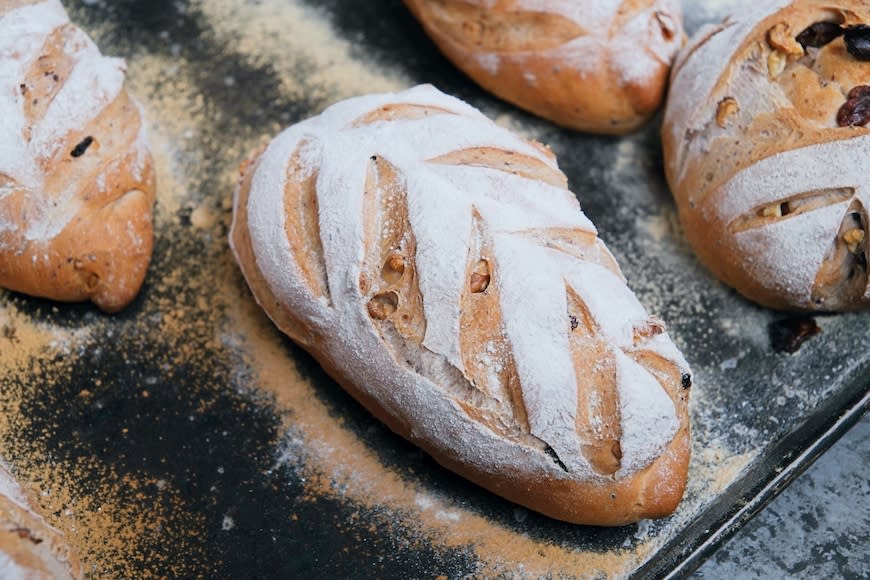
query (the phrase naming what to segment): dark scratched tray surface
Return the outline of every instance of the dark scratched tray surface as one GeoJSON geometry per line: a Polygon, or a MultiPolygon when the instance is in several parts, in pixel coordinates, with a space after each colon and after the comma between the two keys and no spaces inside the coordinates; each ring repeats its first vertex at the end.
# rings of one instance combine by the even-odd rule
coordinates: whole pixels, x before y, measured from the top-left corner
{"type": "MultiPolygon", "coordinates": [[[[192,1],[67,2],[72,17],[95,36],[105,52],[127,57],[134,87],[137,64],[151,56],[177,61],[210,120],[188,141],[175,143],[173,167],[189,176],[178,207],[166,204],[159,211],[155,259],[142,295],[129,311],[108,319],[87,306],[59,306],[19,296],[3,296],[3,306],[66,329],[93,331],[77,357],[59,357],[31,375],[6,378],[4,389],[32,381],[51,387],[28,389],[15,412],[25,419],[7,433],[4,444],[24,458],[48,458],[93,480],[93,498],[98,499],[100,478],[146,475],[177,490],[173,513],[187,513],[195,533],[181,535],[180,518],[136,543],[131,563],[94,563],[95,575],[132,575],[236,577],[402,577],[461,576],[483,570],[532,570],[531,562],[512,562],[508,551],[495,567],[473,546],[446,545],[396,507],[355,501],[353,488],[345,494],[310,494],[303,471],[275,457],[292,449],[295,409],[258,388],[257,369],[245,367],[244,343],[226,339],[222,312],[235,308],[211,281],[228,278],[240,303],[252,301],[228,258],[223,224],[203,236],[191,211],[202,203],[219,207],[229,192],[233,171],[245,154],[233,142],[256,145],[260,137],[317,112],[344,95],[329,86],[310,88],[303,80],[314,65],[302,58],[292,67],[249,58],[230,37],[214,33],[201,5],[192,1]],[[286,77],[299,77],[303,95],[286,90],[286,77]]],[[[820,317],[823,332],[792,356],[771,351],[766,325],[782,316],[750,305],[708,276],[695,262],[675,226],[673,205],[663,180],[656,125],[624,140],[568,133],[516,111],[486,95],[445,62],[398,0],[292,2],[351,42],[350,56],[361,70],[371,65],[414,83],[431,82],[551,145],[589,217],[596,223],[643,303],[663,317],[697,374],[692,404],[694,454],[687,499],[672,519],[618,529],[597,529],[563,524],[522,511],[448,473],[381,426],[335,385],[306,354],[284,339],[282,348],[339,426],[352,432],[383,466],[433,497],[450,498],[450,507],[481,517],[506,533],[558,548],[566,557],[552,575],[584,575],[583,554],[611,555],[628,562],[621,571],[650,575],[685,572],[845,430],[866,409],[870,367],[867,314],[820,317]]],[[[698,2],[687,2],[691,27],[724,13],[728,1],[703,10],[698,2]]],[[[152,122],[158,143],[172,141],[178,129],[156,114],[152,122]]],[[[165,501],[156,489],[143,488],[131,499],[147,510],[165,501]]],[[[318,464],[317,450],[301,448],[295,464],[318,464]]],[[[169,81],[150,76],[155,94],[178,88],[169,81]]],[[[139,95],[151,115],[148,95],[139,95]]]]}

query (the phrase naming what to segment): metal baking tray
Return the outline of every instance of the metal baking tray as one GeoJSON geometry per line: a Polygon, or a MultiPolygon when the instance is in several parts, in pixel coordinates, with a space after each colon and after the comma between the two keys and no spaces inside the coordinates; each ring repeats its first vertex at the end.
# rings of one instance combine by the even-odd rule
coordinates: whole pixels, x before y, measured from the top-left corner
{"type": "MultiPolygon", "coordinates": [[[[445,61],[398,0],[82,0],[66,3],[73,19],[93,36],[105,53],[127,58],[130,88],[147,112],[160,183],[155,254],[144,289],[130,309],[109,317],[86,305],[66,305],[0,292],[0,431],[4,459],[33,492],[48,519],[66,533],[93,577],[516,577],[655,577],[687,574],[853,424],[870,405],[870,313],[816,317],[822,331],[792,355],[771,348],[770,325],[789,316],[749,304],[702,269],[685,243],[663,175],[657,121],[628,138],[595,137],[562,130],[493,99],[445,61]],[[402,88],[426,82],[467,100],[504,125],[551,146],[587,214],[596,224],[644,305],[662,317],[697,374],[692,396],[693,456],[686,498],[672,518],[612,529],[565,525],[516,507],[456,477],[378,423],[320,370],[310,357],[279,334],[256,307],[233,262],[226,243],[230,197],[241,161],[284,127],[353,94],[402,88]]],[[[689,30],[749,5],[749,1],[685,2],[689,30]]]]}

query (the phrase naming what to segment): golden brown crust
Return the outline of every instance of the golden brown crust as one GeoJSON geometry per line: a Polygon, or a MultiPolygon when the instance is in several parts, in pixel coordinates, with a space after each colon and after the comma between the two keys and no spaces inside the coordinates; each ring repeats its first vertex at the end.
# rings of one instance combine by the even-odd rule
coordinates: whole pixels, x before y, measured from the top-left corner
{"type": "MultiPolygon", "coordinates": [[[[560,520],[595,525],[618,525],[671,513],[682,498],[689,462],[688,369],[659,322],[636,305],[627,320],[631,332],[624,338],[614,338],[614,323],[625,329],[620,314],[606,313],[590,301],[590,289],[568,287],[560,334],[570,385],[544,396],[521,365],[551,365],[555,351],[524,350],[507,326],[520,309],[535,309],[534,301],[509,299],[509,266],[494,236],[502,210],[483,199],[471,211],[466,265],[454,274],[464,281],[457,297],[457,360],[441,354],[430,333],[438,321],[426,314],[432,305],[425,276],[433,276],[431,250],[451,235],[446,230],[434,241],[412,211],[421,203],[419,183],[427,177],[409,170],[407,143],[370,144],[379,131],[407,138],[416,129],[426,136],[422,142],[450,141],[451,130],[438,124],[466,125],[484,141],[504,140],[499,146],[440,148],[438,154],[419,153],[425,164],[417,171],[454,172],[472,179],[486,174],[499,199],[513,199],[531,214],[545,207],[520,192],[538,187],[556,207],[562,193],[570,195],[571,211],[580,212],[549,152],[503,134],[462,105],[424,86],[401,94],[369,97],[375,103],[352,116],[333,110],[287,131],[245,166],[235,196],[231,245],[255,298],[278,327],[311,353],[328,373],[377,418],[433,456],[442,465],[512,501],[560,520]],[[343,130],[372,132],[362,141],[371,146],[352,159],[341,153],[317,152],[322,144],[340,142],[343,130]],[[345,162],[359,178],[359,200],[350,190],[340,197],[326,184],[335,183],[336,159],[345,162]],[[357,231],[359,246],[331,245],[340,232],[357,231]],[[289,214],[273,223],[272,204],[289,214]],[[637,450],[652,441],[653,449],[641,460],[637,450]],[[361,217],[339,208],[359,205],[361,217]],[[664,408],[662,414],[646,415],[646,407],[664,408]],[[360,264],[341,262],[344,254],[360,264]],[[339,134],[327,132],[335,121],[339,134]],[[334,220],[348,221],[336,230],[334,220]]],[[[574,221],[578,225],[547,228],[543,223],[514,234],[543,245],[562,264],[589,264],[589,284],[606,283],[608,299],[621,300],[627,290],[614,260],[589,225],[574,221]]],[[[353,110],[365,97],[341,105],[353,110]]]]}
{"type": "MultiPolygon", "coordinates": [[[[22,129],[14,159],[0,160],[0,282],[0,286],[28,294],[63,301],[92,301],[106,312],[117,312],[132,301],[143,283],[152,251],[152,210],[155,198],[155,171],[145,140],[140,109],[123,88],[84,123],[53,136],[53,108],[71,108],[66,117],[77,115],[75,108],[93,107],[91,100],[108,91],[95,81],[89,92],[75,93],[65,85],[77,83],[89,67],[110,78],[123,65],[87,51],[84,37],[74,26],[68,23],[52,28],[38,52],[21,56],[20,69],[23,76],[16,80],[18,109],[6,113],[18,115],[22,129]],[[34,143],[46,134],[45,145],[34,143]],[[32,164],[29,172],[20,169],[26,163],[32,164]],[[98,67],[113,68],[107,73],[98,67]]],[[[20,2],[3,7],[9,10],[36,3],[20,2]]],[[[61,8],[45,3],[56,14],[61,8]]]]}
{"type": "MultiPolygon", "coordinates": [[[[363,386],[340,370],[343,364],[330,358],[324,339],[311,334],[292,317],[292,312],[277,299],[256,264],[247,224],[247,206],[251,178],[256,169],[256,160],[242,173],[234,215],[236,224],[232,231],[234,249],[239,264],[256,300],[280,329],[315,356],[323,369],[370,412],[394,432],[418,445],[444,467],[509,500],[559,520],[587,525],[620,526],[646,518],[661,518],[674,512],[684,493],[690,455],[690,435],[688,411],[688,392],[680,386],[683,377],[673,374],[672,364],[665,361],[654,362],[657,373],[670,374],[661,384],[670,386],[669,392],[678,410],[680,429],[658,460],[630,477],[602,481],[579,482],[573,479],[563,479],[522,471],[515,473],[489,473],[452,456],[434,442],[414,436],[417,429],[388,412],[363,386]]],[[[485,316],[497,316],[497,309],[486,312],[485,316]]]]}
{"type": "Polygon", "coordinates": [[[773,308],[830,311],[860,309],[869,307],[865,234],[856,239],[867,230],[868,174],[856,172],[865,164],[870,126],[842,127],[836,117],[853,87],[870,84],[870,68],[847,52],[842,36],[817,47],[803,47],[795,38],[817,22],[846,26],[870,21],[870,9],[865,2],[829,2],[802,0],[750,15],[701,32],[677,62],[662,134],[668,180],[677,200],[684,229],[699,258],[717,276],[754,301],[773,308]]]}
{"type": "MultiPolygon", "coordinates": [[[[287,316],[289,312],[274,295],[256,265],[243,213],[237,213],[238,226],[233,229],[234,247],[238,261],[255,298],[281,330],[298,342],[314,355],[322,368],[373,415],[396,433],[418,445],[444,467],[511,501],[558,520],[587,525],[610,526],[626,525],[641,519],[667,517],[677,508],[685,491],[690,455],[690,433],[688,411],[688,392],[670,392],[679,414],[680,429],[660,458],[646,468],[629,477],[617,480],[581,482],[522,471],[515,473],[489,473],[452,456],[432,441],[414,436],[416,429],[389,412],[359,383],[341,371],[342,361],[332,361],[324,348],[324,340],[308,336],[309,342],[305,344],[294,337],[301,336],[298,323],[287,316]]],[[[250,174],[244,174],[239,191],[238,208],[246,207],[250,174]]],[[[680,384],[681,377],[670,377],[670,385],[680,384]]]]}
{"type": "Polygon", "coordinates": [[[404,0],[407,5],[448,59],[487,90],[520,107],[568,128],[606,134],[623,134],[637,129],[653,115],[663,100],[671,61],[684,37],[681,12],[677,3],[657,0],[629,1],[587,0],[572,8],[557,5],[570,3],[554,1],[547,11],[529,8],[523,0],[501,0],[484,6],[469,0],[404,0]],[[584,11],[603,18],[583,18],[584,11]],[[568,16],[559,11],[580,13],[568,16]]]}

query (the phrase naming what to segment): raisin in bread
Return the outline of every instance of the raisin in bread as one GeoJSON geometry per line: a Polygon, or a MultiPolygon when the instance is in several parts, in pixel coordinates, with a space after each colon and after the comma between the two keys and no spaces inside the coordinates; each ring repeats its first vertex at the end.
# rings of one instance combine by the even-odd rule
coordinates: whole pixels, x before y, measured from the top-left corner
{"type": "Polygon", "coordinates": [[[861,1],[767,0],[740,17],[700,31],[676,63],[662,132],[667,174],[688,239],[703,263],[725,282],[755,301],[772,308],[831,311],[861,309],[870,306],[867,259],[868,207],[870,203],[870,39],[870,3],[861,1]]]}

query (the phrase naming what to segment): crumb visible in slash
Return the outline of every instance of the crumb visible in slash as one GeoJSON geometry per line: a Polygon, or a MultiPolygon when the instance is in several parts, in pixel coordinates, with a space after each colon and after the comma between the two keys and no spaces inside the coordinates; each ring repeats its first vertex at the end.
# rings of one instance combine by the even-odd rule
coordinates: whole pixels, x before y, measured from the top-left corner
{"type": "Polygon", "coordinates": [[[93,143],[95,139],[91,136],[86,136],[71,152],[71,156],[75,158],[82,156],[93,143]]]}

